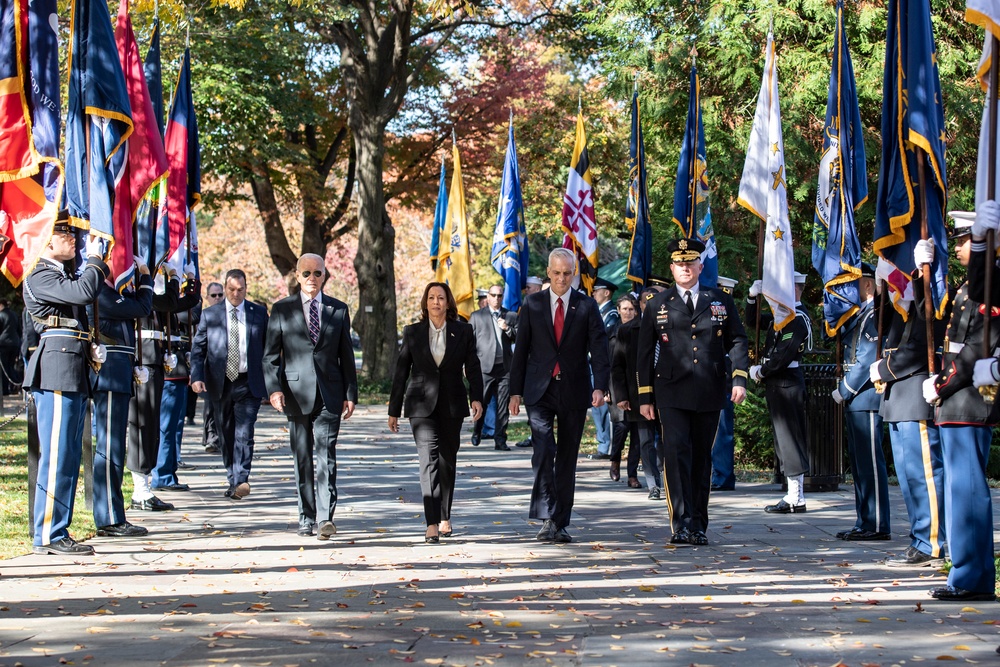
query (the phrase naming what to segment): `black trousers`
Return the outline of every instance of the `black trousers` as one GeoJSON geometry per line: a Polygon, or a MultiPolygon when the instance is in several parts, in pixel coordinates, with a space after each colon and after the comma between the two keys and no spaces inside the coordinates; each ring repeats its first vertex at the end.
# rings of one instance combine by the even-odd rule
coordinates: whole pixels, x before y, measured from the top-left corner
{"type": "Polygon", "coordinates": [[[809,467],[806,430],[805,395],[806,391],[803,373],[800,368],[790,368],[766,378],[765,385],[765,393],[775,435],[775,448],[783,474],[787,477],[809,473],[809,467]]]}
{"type": "Polygon", "coordinates": [[[483,374],[484,393],[483,400],[484,412],[474,425],[474,437],[478,439],[481,435],[485,419],[486,408],[495,395],[497,403],[494,431],[494,441],[496,445],[505,445],[507,438],[507,428],[509,416],[509,372],[504,369],[502,363],[497,363],[489,372],[483,374]]]}
{"type": "Polygon", "coordinates": [[[306,416],[289,417],[290,442],[295,464],[295,471],[300,527],[321,521],[332,520],[338,497],[336,482],[337,478],[336,448],[341,420],[341,413],[328,411],[322,401],[317,399],[318,411],[306,416]]]}
{"type": "Polygon", "coordinates": [[[588,408],[572,409],[564,407],[561,398],[564,392],[571,392],[572,388],[564,386],[564,381],[553,380],[549,384],[546,392],[536,404],[526,406],[531,434],[534,481],[530,503],[529,518],[543,520],[549,518],[558,529],[569,525],[575,494],[575,479],[580,442],[586,420],[588,408]]]}
{"type": "Polygon", "coordinates": [[[708,507],[711,484],[712,464],[711,455],[721,411],[694,411],[660,406],[658,411],[663,435],[662,444],[663,473],[672,532],[676,533],[683,529],[705,532],[708,524],[708,507]]]}
{"type": "Polygon", "coordinates": [[[211,401],[206,398],[203,402],[203,409],[202,413],[203,423],[203,433],[202,446],[207,447],[213,446],[221,450],[218,430],[218,423],[215,417],[214,409],[211,401]]]}
{"type": "Polygon", "coordinates": [[[626,441],[628,442],[627,469],[627,478],[638,478],[638,468],[641,458],[640,440],[637,426],[639,422],[619,421],[621,422],[612,421],[612,445],[610,455],[612,461],[620,464],[626,441]]]}
{"type": "Polygon", "coordinates": [[[130,399],[129,408],[129,436],[126,455],[126,466],[130,471],[146,475],[150,474],[156,465],[159,451],[160,437],[160,406],[162,398],[164,379],[163,364],[146,364],[149,374],[147,383],[137,385],[135,396],[130,399]]]}
{"type": "Polygon", "coordinates": [[[457,456],[460,446],[460,437],[463,419],[444,415],[436,408],[432,416],[423,418],[413,417],[409,419],[418,454],[420,483],[427,526],[438,524],[442,521],[450,521],[456,476],[457,456]]]}

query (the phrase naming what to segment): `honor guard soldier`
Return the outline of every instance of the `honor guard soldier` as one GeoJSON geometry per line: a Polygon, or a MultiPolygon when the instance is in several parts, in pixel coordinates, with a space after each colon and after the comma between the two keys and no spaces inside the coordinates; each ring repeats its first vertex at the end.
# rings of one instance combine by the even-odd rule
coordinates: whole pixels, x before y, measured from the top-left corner
{"type": "Polygon", "coordinates": [[[844,375],[832,396],[837,403],[844,405],[849,458],[853,477],[857,523],[849,530],[838,532],[836,537],[849,541],[890,540],[890,529],[887,469],[882,446],[883,422],[879,412],[881,399],[870,376],[870,366],[877,358],[879,336],[874,298],[876,293],[874,266],[862,262],[862,275],[858,282],[858,293],[863,302],[861,308],[844,326],[841,337],[843,345],[844,375]]]}
{"type": "MultiPolygon", "coordinates": [[[[760,312],[760,326],[767,330],[762,358],[750,370],[751,379],[765,384],[765,394],[774,431],[775,450],[783,473],[787,482],[787,494],[775,504],[764,506],[767,513],[803,513],[807,508],[804,493],[804,475],[809,471],[808,449],[805,418],[805,400],[806,392],[804,376],[800,366],[802,355],[811,349],[812,339],[811,322],[800,301],[805,282],[805,275],[795,271],[795,315],[779,329],[775,331],[773,314],[760,312]]],[[[747,321],[755,321],[759,315],[756,297],[762,292],[762,281],[758,280],[752,284],[748,294],[746,313],[747,321]]]]}
{"type": "Polygon", "coordinates": [[[97,300],[97,320],[101,343],[106,346],[107,358],[98,370],[91,370],[96,440],[93,469],[93,513],[98,535],[113,537],[138,537],[148,534],[147,528],[131,524],[126,518],[122,487],[129,409],[135,381],[141,382],[149,377],[146,369],[136,366],[136,320],[150,315],[152,307],[153,286],[148,267],[141,258],[136,257],[136,289],[128,288],[119,293],[110,280],[105,280],[97,300]]]}
{"type": "Polygon", "coordinates": [[[87,264],[78,278],[68,273],[65,263],[76,259],[76,231],[61,219],[54,226],[51,237],[34,269],[24,280],[23,291],[26,310],[31,314],[33,327],[39,335],[39,344],[28,362],[23,387],[30,392],[37,410],[37,431],[40,447],[33,511],[33,552],[41,554],[60,554],[74,556],[93,556],[94,550],[89,546],[77,543],[69,534],[82,455],[82,439],[87,401],[90,392],[89,365],[92,359],[99,361],[99,348],[92,346],[85,306],[96,298],[110,270],[103,260],[104,242],[91,236],[86,243],[87,264]]]}
{"type": "MultiPolygon", "coordinates": [[[[727,491],[735,489],[734,455],[735,445],[734,431],[735,409],[731,400],[727,400],[721,413],[719,427],[712,451],[712,491],[727,491]]],[[[732,296],[738,281],[729,277],[719,276],[717,280],[717,287],[732,296]]],[[[727,360],[727,374],[731,377],[731,361],[727,360]]]]}
{"type": "Polygon", "coordinates": [[[175,270],[164,263],[159,269],[162,275],[163,293],[154,292],[151,315],[139,321],[142,350],[141,364],[148,370],[148,381],[137,386],[135,395],[130,403],[129,416],[129,444],[126,457],[127,468],[132,472],[133,484],[132,509],[146,511],[166,511],[174,509],[174,505],[161,501],[152,493],[150,476],[157,463],[160,441],[160,408],[162,397],[165,369],[176,366],[176,357],[168,351],[165,317],[178,306],[180,285],[175,270]]]}
{"type": "MultiPolygon", "coordinates": [[[[946,586],[933,589],[929,594],[936,599],[946,601],[994,600],[995,578],[992,501],[986,474],[993,425],[1000,421],[1000,402],[987,404],[974,385],[974,367],[981,354],[984,312],[983,304],[972,296],[968,280],[958,290],[954,299],[944,344],[941,371],[924,381],[924,398],[935,407],[935,420],[939,427],[944,465],[946,530],[952,564],[946,586]]],[[[1000,207],[994,202],[983,202],[978,213],[949,212],[956,225],[955,251],[960,264],[969,267],[973,236],[982,240],[988,227],[995,229],[1000,218],[1000,207]],[[959,228],[970,229],[971,233],[959,234],[959,228]]],[[[920,240],[914,248],[914,261],[918,267],[933,261],[935,249],[932,243],[920,240]]],[[[990,349],[995,349],[1000,335],[1000,309],[994,307],[988,316],[992,317],[990,349]]],[[[921,281],[914,280],[915,301],[919,304],[924,296],[921,281]]],[[[984,291],[980,283],[975,289],[978,296],[984,291]]],[[[981,240],[977,244],[979,251],[985,251],[981,240]]]]}
{"type": "Polygon", "coordinates": [[[702,268],[701,255],[706,246],[697,239],[677,239],[668,246],[675,285],[648,300],[640,326],[637,360],[640,412],[649,421],[659,417],[662,434],[665,487],[672,532],[671,543],[707,544],[708,506],[712,470],[711,455],[727,385],[726,352],[733,362],[731,400],[738,405],[744,399],[747,374],[747,337],[732,298],[721,289],[700,287],[698,283],[702,268]]]}
{"type": "Polygon", "coordinates": [[[176,491],[189,491],[189,486],[180,482],[177,476],[189,384],[191,340],[189,327],[183,327],[177,313],[188,311],[200,303],[200,282],[196,279],[194,266],[190,265],[184,269],[186,279],[179,298],[173,309],[167,313],[161,313],[162,319],[167,325],[165,333],[169,338],[173,364],[171,368],[164,367],[164,380],[159,413],[159,447],[156,463],[150,475],[150,487],[154,493],[159,490],[176,491]]]}

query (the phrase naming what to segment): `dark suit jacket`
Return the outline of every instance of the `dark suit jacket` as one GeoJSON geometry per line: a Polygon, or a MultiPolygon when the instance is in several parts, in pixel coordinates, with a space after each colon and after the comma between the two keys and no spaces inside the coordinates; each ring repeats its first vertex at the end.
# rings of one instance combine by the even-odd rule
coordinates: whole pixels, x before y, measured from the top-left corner
{"type": "MultiPolygon", "coordinates": [[[[191,382],[205,381],[208,396],[214,401],[221,400],[226,376],[226,363],[228,354],[227,301],[209,307],[203,311],[191,350],[191,382]]],[[[266,395],[262,359],[268,316],[264,308],[245,299],[244,303],[246,322],[247,348],[247,368],[249,389],[254,397],[262,398],[266,395]]]]}
{"type": "MultiPolygon", "coordinates": [[[[477,350],[480,365],[484,373],[488,373],[493,368],[495,360],[497,340],[493,319],[488,306],[473,312],[469,320],[475,333],[477,350]]],[[[518,318],[517,314],[501,307],[501,317],[507,322],[509,329],[501,334],[503,366],[505,370],[509,370],[513,354],[512,349],[516,336],[518,318]]]]}
{"type": "Polygon", "coordinates": [[[608,393],[610,377],[610,356],[607,336],[597,303],[593,299],[574,290],[570,291],[569,306],[565,314],[563,334],[560,343],[556,345],[549,291],[543,290],[527,297],[519,315],[518,330],[510,376],[510,395],[521,396],[526,405],[536,404],[544,395],[552,378],[553,371],[558,361],[564,389],[562,399],[566,408],[585,409],[591,406],[593,389],[608,393]],[[593,385],[591,385],[591,367],[593,371],[593,385]]]}
{"type": "Polygon", "coordinates": [[[388,416],[399,417],[402,409],[404,417],[429,417],[443,400],[445,414],[455,418],[463,418],[470,415],[469,401],[483,401],[483,378],[476,351],[475,339],[471,325],[460,321],[447,321],[445,355],[440,366],[436,365],[430,351],[429,338],[429,321],[423,320],[404,328],[401,347],[397,362],[391,390],[388,412],[388,416]],[[463,380],[463,368],[469,387],[468,394],[463,380]]]}
{"type": "Polygon", "coordinates": [[[329,413],[342,413],[344,401],[357,402],[357,374],[350,334],[350,318],[346,303],[322,294],[321,328],[316,345],[310,339],[300,293],[275,302],[269,319],[263,357],[265,382],[268,394],[283,392],[285,399],[285,414],[290,417],[310,415],[316,410],[318,396],[329,413]]]}

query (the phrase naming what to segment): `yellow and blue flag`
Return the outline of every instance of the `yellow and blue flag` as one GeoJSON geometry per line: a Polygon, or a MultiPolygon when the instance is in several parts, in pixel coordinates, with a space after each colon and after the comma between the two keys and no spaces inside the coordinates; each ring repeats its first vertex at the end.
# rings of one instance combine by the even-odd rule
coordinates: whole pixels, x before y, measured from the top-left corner
{"type": "Polygon", "coordinates": [[[645,161],[644,142],[641,125],[638,91],[634,91],[631,106],[630,166],[628,195],[626,203],[625,220],[626,225],[632,232],[630,251],[626,275],[628,279],[643,288],[652,272],[652,231],[649,211],[645,161]]]}
{"type": "Polygon", "coordinates": [[[504,283],[503,308],[516,312],[520,308],[522,291],[526,285],[528,266],[528,250],[521,189],[513,124],[511,117],[509,128],[509,136],[500,188],[500,197],[491,255],[491,261],[496,271],[502,276],[504,283]]]}
{"type": "Polygon", "coordinates": [[[446,175],[444,159],[442,157],[438,194],[433,223],[432,234],[429,253],[432,270],[436,273],[441,260],[440,255],[444,249],[441,243],[442,238],[446,240],[445,247],[447,247],[448,234],[445,230],[446,217],[448,204],[448,194],[446,182],[446,175]]]}
{"type": "Polygon", "coordinates": [[[852,62],[845,34],[843,0],[838,0],[836,29],[824,132],[824,147],[820,165],[813,229],[812,264],[824,282],[823,308],[826,332],[831,338],[860,308],[858,281],[861,275],[860,245],[855,228],[855,212],[867,200],[868,190],[865,151],[852,62]]]}
{"type": "Polygon", "coordinates": [[[458,144],[453,144],[453,153],[454,167],[451,188],[447,207],[445,229],[449,232],[447,254],[442,254],[437,268],[436,281],[448,284],[457,303],[459,315],[467,321],[476,307],[475,289],[471,269],[471,258],[469,244],[468,223],[458,144]]]}
{"type": "Polygon", "coordinates": [[[706,150],[703,122],[700,106],[700,83],[696,68],[692,65],[690,79],[689,107],[684,138],[682,143],[675,187],[673,219],[686,238],[696,238],[705,244],[705,250],[702,254],[703,268],[699,280],[700,286],[716,288],[718,276],[718,256],[711,216],[710,201],[710,192],[708,184],[706,150]]]}
{"type": "Polygon", "coordinates": [[[947,273],[948,261],[945,210],[947,195],[944,118],[936,52],[932,29],[929,2],[925,0],[889,0],[888,11],[881,133],[883,144],[876,204],[874,247],[888,271],[886,278],[893,305],[905,317],[912,292],[909,277],[914,269],[913,247],[921,237],[921,206],[925,206],[929,233],[937,249],[932,267],[931,295],[936,317],[942,317],[947,303],[947,273]],[[926,186],[922,192],[918,186],[919,161],[923,161],[926,186]]]}

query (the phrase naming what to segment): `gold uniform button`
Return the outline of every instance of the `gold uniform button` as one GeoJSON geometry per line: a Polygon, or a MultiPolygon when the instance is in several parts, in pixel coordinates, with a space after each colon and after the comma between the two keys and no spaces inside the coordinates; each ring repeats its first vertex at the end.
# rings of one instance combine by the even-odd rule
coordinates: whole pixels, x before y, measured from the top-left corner
{"type": "Polygon", "coordinates": [[[698,359],[694,359],[693,362],[693,363],[697,364],[698,363],[698,359]]]}
{"type": "Polygon", "coordinates": [[[693,347],[693,351],[697,352],[698,348],[699,347],[693,347]]]}
{"type": "Polygon", "coordinates": [[[696,340],[697,338],[697,336],[696,335],[692,335],[692,340],[696,340]]]}
{"type": "Polygon", "coordinates": [[[691,327],[693,329],[695,329],[696,328],[696,324],[692,324],[691,327]]]}

